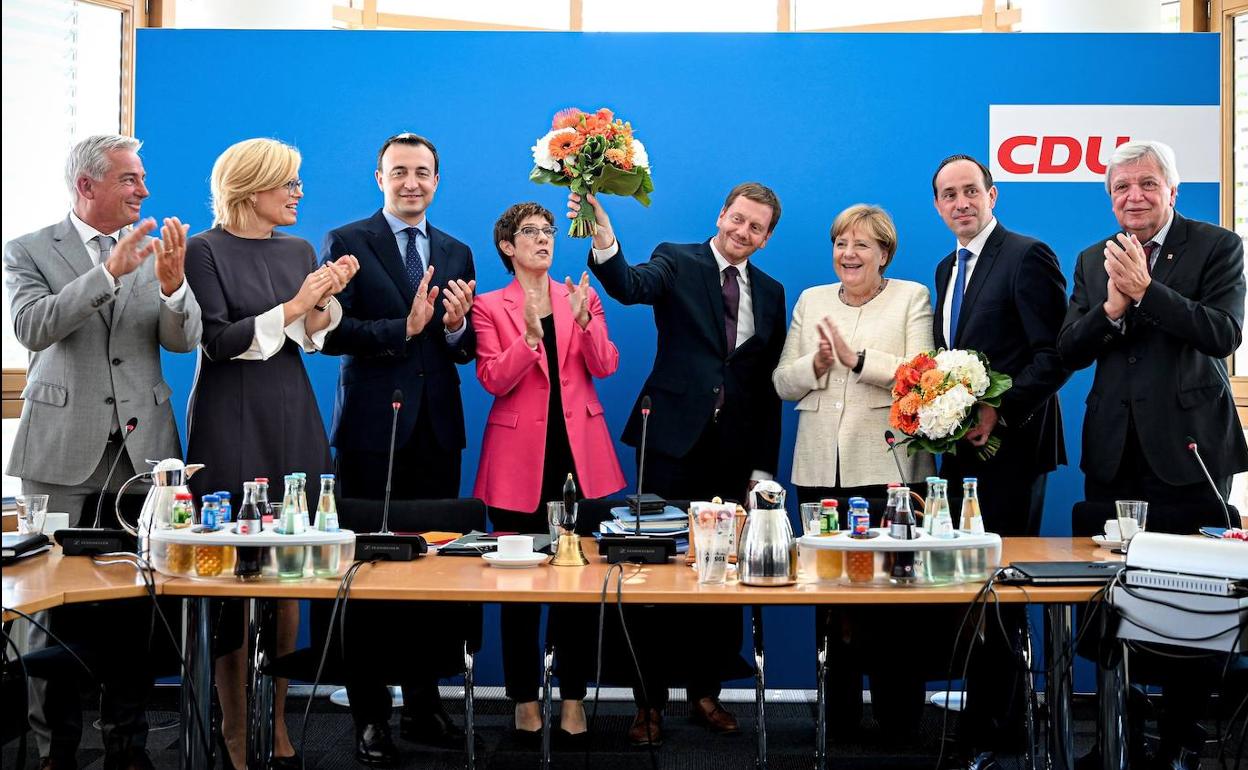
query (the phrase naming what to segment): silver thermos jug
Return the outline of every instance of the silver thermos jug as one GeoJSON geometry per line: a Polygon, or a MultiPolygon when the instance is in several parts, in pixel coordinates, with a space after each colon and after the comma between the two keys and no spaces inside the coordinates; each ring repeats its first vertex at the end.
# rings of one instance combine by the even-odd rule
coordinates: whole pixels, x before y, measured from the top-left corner
{"type": "Polygon", "coordinates": [[[780,586],[796,584],[798,557],[796,542],[785,506],[785,491],[776,481],[759,481],[749,493],[747,517],[738,546],[738,561],[739,579],[742,584],[760,586],[780,586]]]}

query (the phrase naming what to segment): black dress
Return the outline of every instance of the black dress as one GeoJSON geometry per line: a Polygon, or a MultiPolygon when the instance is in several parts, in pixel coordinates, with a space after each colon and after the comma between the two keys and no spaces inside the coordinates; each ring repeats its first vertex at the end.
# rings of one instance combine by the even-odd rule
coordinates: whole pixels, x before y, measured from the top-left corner
{"type": "Polygon", "coordinates": [[[218,227],[190,238],[187,248],[185,273],[203,314],[203,333],[194,385],[188,408],[188,461],[206,465],[189,482],[195,496],[226,489],[240,502],[243,482],[261,476],[270,478],[270,499],[281,501],[281,480],[287,473],[306,472],[310,487],[331,467],[327,436],[298,344],[286,337],[280,352],[266,360],[236,360],[252,345],[257,316],[294,297],[308,274],[317,269],[314,248],[305,240],[275,232],[270,239],[242,239],[218,227]]]}
{"type": "MultiPolygon", "coordinates": [[[[548,532],[546,502],[563,500],[562,491],[569,471],[578,480],[565,424],[560,388],[552,387],[549,391],[546,434],[540,502],[536,511],[524,512],[490,508],[490,517],[495,531],[509,531],[527,534],[544,534],[548,532]]],[[[541,652],[538,645],[541,605],[505,602],[501,607],[500,622],[506,695],[515,702],[528,702],[538,700],[541,652]]],[[[596,618],[595,608],[560,604],[549,607],[547,636],[554,642],[556,666],[561,695],[564,700],[584,700],[591,671],[596,618]]],[[[558,353],[554,320],[553,314],[542,317],[543,341],[550,383],[559,383],[558,353]]]]}
{"type": "MultiPolygon", "coordinates": [[[[288,473],[304,471],[311,486],[331,468],[328,441],[319,411],[302,359],[300,346],[287,337],[278,353],[266,360],[242,360],[234,358],[248,350],[254,338],[256,317],[295,296],[307,275],[316,269],[315,251],[307,241],[275,232],[268,239],[245,239],[217,227],[188,239],[185,266],[186,278],[199,303],[203,319],[203,334],[199,350],[195,381],[187,409],[188,461],[206,465],[188,481],[195,498],[221,490],[230,491],[236,507],[242,500],[242,483],[257,477],[270,478],[269,500],[280,503],[284,491],[280,480],[288,473]]],[[[224,655],[243,642],[242,609],[240,601],[224,601],[214,607],[214,655],[224,655]]]]}

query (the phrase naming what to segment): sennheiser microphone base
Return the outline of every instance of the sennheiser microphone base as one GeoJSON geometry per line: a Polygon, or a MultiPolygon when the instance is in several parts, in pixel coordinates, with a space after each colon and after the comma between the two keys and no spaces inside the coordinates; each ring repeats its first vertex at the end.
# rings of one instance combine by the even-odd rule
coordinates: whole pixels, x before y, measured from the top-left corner
{"type": "Polygon", "coordinates": [[[642,535],[603,535],[598,542],[599,552],[605,555],[609,564],[623,563],[664,564],[677,554],[676,542],[673,538],[642,535]]]}
{"type": "Polygon", "coordinates": [[[426,554],[428,549],[427,543],[422,536],[414,534],[374,533],[357,534],[355,542],[355,561],[382,560],[404,562],[413,560],[426,554]]]}
{"type": "Polygon", "coordinates": [[[120,552],[133,553],[137,552],[137,538],[121,529],[76,527],[57,530],[53,534],[54,539],[62,548],[63,556],[95,556],[103,554],[120,552]]]}

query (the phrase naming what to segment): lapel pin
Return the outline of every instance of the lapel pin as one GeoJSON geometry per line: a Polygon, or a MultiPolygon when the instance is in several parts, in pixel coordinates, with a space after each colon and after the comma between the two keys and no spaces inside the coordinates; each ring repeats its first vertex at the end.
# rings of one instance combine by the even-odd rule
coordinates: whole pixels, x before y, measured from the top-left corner
{"type": "Polygon", "coordinates": [[[1172,253],[1168,253],[1166,258],[1168,261],[1172,260],[1174,255],[1172,253]]]}

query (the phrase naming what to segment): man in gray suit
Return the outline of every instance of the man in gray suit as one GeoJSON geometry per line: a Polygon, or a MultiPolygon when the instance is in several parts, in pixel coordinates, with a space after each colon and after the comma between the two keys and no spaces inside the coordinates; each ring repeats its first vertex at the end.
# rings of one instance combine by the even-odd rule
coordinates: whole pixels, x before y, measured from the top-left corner
{"type": "MultiPolygon", "coordinates": [[[[17,339],[31,352],[23,409],[7,472],[21,479],[23,493],[48,493],[50,510],[69,512],[71,525],[94,515],[82,511],[86,497],[101,491],[109,467],[123,450],[116,477],[124,480],[146,458],[182,457],[181,447],[169,399],[172,391],[161,375],[160,348],[187,353],[198,346],[201,330],[200,310],[182,272],[187,228],[174,218],[165,219],[160,241],[147,236],[156,226],[153,219],[138,222],[142,201],[149,196],[137,140],[122,135],[91,136],[73,147],[65,170],[74,205],[66,220],[8,242],[4,248],[5,279],[17,339]],[[131,440],[121,449],[122,427],[133,417],[139,422],[131,440]]],[[[140,607],[112,607],[105,616],[92,606],[65,608],[43,616],[43,622],[59,637],[128,651],[97,676],[102,680],[101,717],[107,768],[150,768],[144,748],[147,730],[143,707],[153,676],[136,651],[149,648],[150,619],[133,623],[129,613],[151,613],[145,599],[140,607]]],[[[82,726],[76,679],[32,682],[30,716],[44,767],[74,767],[82,726]]],[[[48,646],[44,631],[31,628],[31,649],[48,646]]]]}
{"type": "Polygon", "coordinates": [[[136,225],[143,200],[149,195],[136,139],[120,136],[91,136],[74,146],[66,166],[66,179],[75,203],[66,220],[10,241],[4,248],[5,279],[16,337],[31,352],[22,415],[6,473],[22,480],[22,492],[50,494],[49,510],[68,512],[72,526],[80,521],[84,499],[100,490],[121,438],[120,426],[137,417],[138,424],[115,475],[123,481],[147,458],[181,457],[182,451],[169,399],[172,391],[162,376],[159,349],[188,353],[197,347],[201,333],[200,310],[182,274],[187,228],[176,219],[165,219],[161,241],[146,237],[156,226],[150,218],[136,225]]]}

